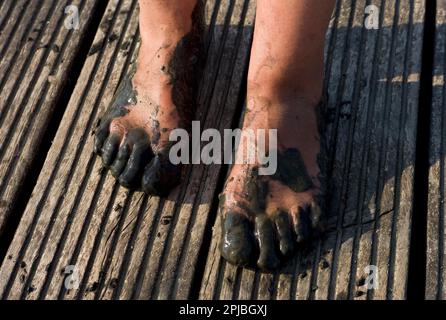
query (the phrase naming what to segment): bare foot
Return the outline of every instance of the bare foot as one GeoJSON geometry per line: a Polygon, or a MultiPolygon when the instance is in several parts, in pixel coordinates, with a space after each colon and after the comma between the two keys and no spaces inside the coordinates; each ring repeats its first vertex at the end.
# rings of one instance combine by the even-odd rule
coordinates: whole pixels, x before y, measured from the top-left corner
{"type": "Polygon", "coordinates": [[[318,163],[318,156],[320,152],[320,142],[317,115],[319,103],[302,99],[296,94],[272,94],[261,92],[257,85],[251,85],[248,89],[248,108],[243,125],[243,129],[277,129],[278,136],[277,153],[277,169],[274,175],[259,175],[260,164],[237,164],[232,167],[221,197],[219,210],[222,215],[222,228],[221,251],[223,257],[231,263],[242,266],[255,264],[264,271],[275,270],[284,260],[292,255],[297,245],[309,239],[312,234],[322,228],[321,217],[322,212],[320,171],[318,163]]]}
{"type": "Polygon", "coordinates": [[[141,23],[141,32],[142,42],[138,58],[137,66],[133,66],[128,76],[120,85],[110,106],[101,120],[95,134],[95,152],[102,157],[103,163],[118,180],[120,184],[128,188],[141,189],[150,194],[166,194],[180,181],[182,167],[171,164],[168,158],[170,132],[177,128],[189,129],[191,118],[194,112],[194,95],[196,87],[197,62],[201,46],[202,28],[201,6],[197,4],[193,13],[191,26],[182,27],[174,22],[153,30],[141,23]]]}

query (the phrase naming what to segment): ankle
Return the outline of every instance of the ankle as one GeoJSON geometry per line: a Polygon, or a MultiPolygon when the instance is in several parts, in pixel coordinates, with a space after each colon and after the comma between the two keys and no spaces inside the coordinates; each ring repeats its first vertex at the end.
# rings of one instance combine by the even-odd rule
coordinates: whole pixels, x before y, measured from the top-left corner
{"type": "Polygon", "coordinates": [[[248,79],[248,84],[247,95],[248,99],[253,98],[261,97],[272,102],[276,102],[299,101],[301,105],[306,105],[310,107],[316,107],[320,102],[322,98],[322,79],[321,84],[313,86],[314,87],[308,85],[302,86],[293,82],[277,80],[270,80],[259,82],[248,79]]]}
{"type": "Polygon", "coordinates": [[[177,31],[151,37],[149,41],[142,38],[138,56],[138,67],[133,80],[134,84],[143,86],[148,84],[148,79],[154,76],[157,78],[168,75],[168,68],[174,51],[182,37],[182,34],[177,31]]]}
{"type": "Polygon", "coordinates": [[[141,32],[141,42],[140,51],[148,53],[148,52],[155,51],[172,48],[175,48],[176,44],[191,30],[184,29],[174,26],[168,26],[170,27],[151,29],[145,32],[141,32]]]}

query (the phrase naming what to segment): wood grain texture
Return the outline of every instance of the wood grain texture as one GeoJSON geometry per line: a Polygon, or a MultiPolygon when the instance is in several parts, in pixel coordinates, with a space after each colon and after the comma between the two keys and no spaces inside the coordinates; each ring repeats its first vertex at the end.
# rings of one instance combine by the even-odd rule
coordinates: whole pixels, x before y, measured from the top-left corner
{"type": "Polygon", "coordinates": [[[84,0],[64,1],[47,0],[39,1],[7,0],[2,2],[0,13],[0,134],[1,138],[0,143],[0,235],[4,230],[5,226],[22,188],[26,175],[30,173],[32,161],[38,152],[44,134],[55,110],[61,107],[57,103],[68,78],[82,41],[87,31],[98,2],[92,0],[84,0]],[[64,9],[69,5],[76,5],[79,11],[79,29],[67,29],[64,23],[67,16],[64,9]]]}
{"type": "Polygon", "coordinates": [[[437,299],[446,299],[445,274],[445,208],[444,202],[446,196],[445,191],[445,177],[446,133],[445,129],[446,123],[446,103],[445,99],[446,91],[445,83],[446,67],[445,59],[446,55],[446,1],[438,1],[437,6],[436,19],[435,50],[433,74],[431,121],[429,155],[429,182],[428,205],[427,233],[426,272],[426,299],[432,300],[437,299]]]}
{"type": "MultiPolygon", "coordinates": [[[[139,45],[137,0],[110,1],[38,180],[0,270],[0,297],[4,299],[181,299],[193,297],[199,289],[199,298],[206,299],[401,299],[406,297],[408,260],[412,207],[417,115],[425,0],[338,0],[327,35],[325,89],[329,96],[325,110],[329,165],[328,233],[298,253],[292,261],[275,274],[266,274],[225,264],[219,254],[220,218],[216,217],[215,206],[224,167],[197,165],[188,168],[184,182],[165,199],[128,191],[120,187],[92,153],[92,128],[109,103],[120,81],[136,57],[139,45]],[[379,29],[366,29],[364,25],[366,6],[373,4],[379,9],[379,29]],[[365,268],[371,265],[378,267],[377,289],[367,290],[365,268]],[[204,276],[199,272],[205,263],[204,276]]],[[[23,181],[61,90],[94,4],[88,0],[69,1],[81,7],[81,30],[72,32],[61,26],[67,1],[18,1],[0,1],[0,134],[7,139],[0,141],[0,231],[23,181]]],[[[255,14],[255,0],[206,0],[206,62],[197,102],[202,128],[230,129],[239,120],[255,14]]],[[[427,298],[443,298],[444,196],[443,124],[444,114],[444,32],[437,32],[432,123],[427,276],[427,298]]],[[[441,31],[446,9],[444,2],[438,1],[437,29],[441,31]]]]}
{"type": "MultiPolygon", "coordinates": [[[[186,298],[190,297],[205,232],[214,217],[210,211],[218,193],[217,186],[221,170],[220,166],[190,166],[184,183],[172,192],[168,199],[146,196],[141,193],[129,192],[117,185],[113,177],[101,169],[101,161],[93,155],[93,138],[91,131],[99,116],[108,105],[118,84],[137,54],[139,38],[137,33],[138,21],[137,0],[121,0],[110,2],[63,118],[35,188],[0,271],[0,296],[5,299],[149,299],[186,298]],[[69,280],[78,280],[79,287],[71,286],[69,280]],[[75,274],[70,275],[70,265],[75,269],[75,274]]],[[[221,129],[231,127],[243,94],[243,84],[252,36],[254,16],[254,1],[242,0],[229,1],[207,0],[206,5],[207,32],[206,41],[206,63],[198,100],[198,116],[204,129],[211,127],[221,129]]]]}
{"type": "Polygon", "coordinates": [[[263,274],[256,271],[233,267],[221,258],[218,248],[220,236],[220,217],[217,217],[200,293],[201,299],[402,299],[406,298],[408,259],[412,206],[418,98],[425,2],[404,0],[391,1],[339,0],[336,6],[327,35],[326,56],[326,90],[328,94],[328,101],[325,112],[327,122],[326,135],[330,148],[328,156],[330,162],[328,211],[329,229],[325,236],[299,252],[294,260],[274,274],[263,274]],[[379,10],[379,29],[364,28],[367,5],[375,5],[379,10]],[[367,273],[364,268],[374,264],[378,269],[377,288],[370,290],[366,288],[367,273]]]}

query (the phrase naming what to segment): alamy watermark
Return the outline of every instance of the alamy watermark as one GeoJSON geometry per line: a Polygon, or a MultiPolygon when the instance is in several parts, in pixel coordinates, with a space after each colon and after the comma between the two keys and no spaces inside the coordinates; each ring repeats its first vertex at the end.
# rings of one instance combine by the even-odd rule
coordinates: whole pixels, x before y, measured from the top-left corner
{"type": "Polygon", "coordinates": [[[216,129],[207,129],[201,132],[199,121],[193,121],[191,136],[185,129],[175,129],[170,132],[169,141],[176,143],[171,147],[169,154],[169,159],[172,164],[229,164],[259,164],[259,175],[274,175],[277,169],[277,129],[233,129],[225,129],[222,137],[220,132],[216,129]],[[207,142],[205,146],[201,147],[201,142],[207,142]],[[236,157],[233,154],[235,149],[236,157]]]}
{"type": "Polygon", "coordinates": [[[364,268],[364,271],[367,275],[365,279],[365,285],[367,289],[368,290],[377,289],[378,287],[379,282],[378,275],[378,270],[377,266],[373,265],[369,265],[364,268]]]}
{"type": "Polygon", "coordinates": [[[79,10],[77,6],[75,5],[68,5],[70,6],[66,6],[64,11],[67,16],[64,21],[64,25],[67,29],[72,30],[70,29],[78,30],[79,28],[80,23],[79,16],[79,10]]]}
{"type": "Polygon", "coordinates": [[[80,283],[79,279],[79,275],[77,267],[74,265],[69,265],[65,267],[63,271],[66,276],[64,282],[64,286],[66,290],[75,290],[79,289],[79,285],[80,283]]]}
{"type": "Polygon", "coordinates": [[[365,14],[367,15],[365,19],[364,24],[365,28],[370,30],[374,29],[375,30],[379,28],[379,24],[380,8],[375,5],[367,5],[365,9],[365,14]]]}

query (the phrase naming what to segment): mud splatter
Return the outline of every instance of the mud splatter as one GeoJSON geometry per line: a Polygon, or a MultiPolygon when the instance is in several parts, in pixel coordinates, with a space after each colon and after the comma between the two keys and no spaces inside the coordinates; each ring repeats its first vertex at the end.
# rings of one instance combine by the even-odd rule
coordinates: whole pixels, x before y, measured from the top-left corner
{"type": "Polygon", "coordinates": [[[277,160],[278,164],[276,173],[271,178],[278,180],[286,185],[295,192],[297,193],[306,191],[314,187],[313,183],[309,174],[306,168],[301,155],[298,149],[291,148],[281,152],[279,151],[277,154],[277,160]]]}

